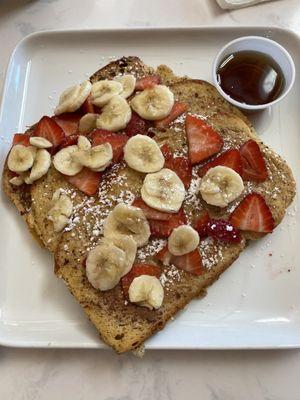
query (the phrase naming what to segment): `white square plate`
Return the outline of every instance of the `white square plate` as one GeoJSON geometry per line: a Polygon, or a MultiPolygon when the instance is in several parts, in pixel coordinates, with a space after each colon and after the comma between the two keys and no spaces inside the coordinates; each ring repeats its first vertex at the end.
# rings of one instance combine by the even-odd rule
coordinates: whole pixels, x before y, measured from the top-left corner
{"type": "MultiPolygon", "coordinates": [[[[61,91],[75,82],[81,81],[112,59],[127,55],[137,55],[150,65],[166,64],[173,68],[175,73],[210,80],[212,61],[216,53],[226,42],[243,35],[258,35],[267,36],[279,42],[289,50],[293,57],[297,68],[300,64],[300,39],[295,34],[281,29],[255,28],[211,28],[134,30],[82,31],[58,31],[33,34],[22,41],[13,52],[7,73],[0,118],[1,160],[2,165],[14,133],[23,131],[45,114],[51,114],[61,91]]],[[[162,331],[146,342],[148,348],[204,349],[300,347],[300,271],[299,258],[300,218],[298,210],[299,200],[298,196],[282,224],[275,232],[257,243],[252,243],[239,258],[208,291],[208,296],[202,300],[195,300],[162,331]]],[[[30,236],[22,220],[11,203],[1,194],[0,216],[1,220],[0,243],[1,248],[0,283],[0,343],[13,346],[58,347],[78,347],[105,348],[97,334],[62,283],[54,276],[52,255],[40,248],[30,236]]],[[[286,159],[292,168],[299,184],[300,114],[300,82],[298,78],[290,95],[274,108],[252,117],[254,124],[262,139],[286,159]]]]}

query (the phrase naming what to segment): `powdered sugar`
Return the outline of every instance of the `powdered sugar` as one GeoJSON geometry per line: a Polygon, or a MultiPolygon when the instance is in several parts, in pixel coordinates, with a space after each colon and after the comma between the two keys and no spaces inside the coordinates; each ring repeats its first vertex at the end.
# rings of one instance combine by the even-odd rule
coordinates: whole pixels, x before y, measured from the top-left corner
{"type": "Polygon", "coordinates": [[[137,260],[141,261],[145,261],[147,258],[152,256],[157,253],[164,248],[167,242],[165,239],[150,239],[149,243],[141,248],[137,250],[137,260]]]}

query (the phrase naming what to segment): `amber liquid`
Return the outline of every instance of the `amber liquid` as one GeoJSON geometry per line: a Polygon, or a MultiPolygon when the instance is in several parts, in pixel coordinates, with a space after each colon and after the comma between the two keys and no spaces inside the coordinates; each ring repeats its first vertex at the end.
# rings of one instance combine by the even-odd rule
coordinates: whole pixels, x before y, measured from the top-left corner
{"type": "Polygon", "coordinates": [[[217,71],[218,82],[222,88],[224,92],[237,101],[251,105],[260,105],[268,103],[276,99],[282,92],[284,85],[284,79],[282,71],[276,62],[270,57],[262,53],[251,51],[241,51],[227,56],[220,64],[217,71]]]}

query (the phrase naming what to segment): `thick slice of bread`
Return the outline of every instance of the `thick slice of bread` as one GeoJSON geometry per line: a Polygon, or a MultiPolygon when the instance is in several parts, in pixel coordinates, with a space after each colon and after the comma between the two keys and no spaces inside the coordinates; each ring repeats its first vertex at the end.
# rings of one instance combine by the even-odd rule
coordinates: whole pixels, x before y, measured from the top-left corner
{"type": "MultiPolygon", "coordinates": [[[[161,309],[154,311],[128,303],[124,297],[120,285],[107,292],[96,291],[89,283],[85,275],[84,261],[89,250],[95,246],[100,240],[103,219],[119,201],[130,202],[139,195],[144,175],[136,172],[123,164],[115,166],[103,176],[98,196],[88,197],[67,183],[65,179],[52,166],[47,176],[28,187],[14,188],[9,183],[10,172],[5,168],[3,174],[3,184],[5,191],[21,212],[30,229],[38,236],[50,251],[55,251],[55,271],[64,281],[98,331],[102,339],[118,352],[123,352],[137,347],[156,331],[160,330],[173,315],[217,279],[223,271],[231,265],[245,247],[247,240],[258,238],[262,235],[245,232],[241,244],[227,245],[207,239],[201,242],[200,249],[205,270],[199,278],[173,267],[163,267],[162,281],[165,286],[165,299],[161,309]],[[54,233],[52,224],[47,218],[47,213],[51,205],[52,194],[60,187],[72,197],[74,210],[70,223],[63,234],[54,233]]],[[[126,57],[111,63],[90,77],[92,82],[102,79],[111,78],[118,74],[132,73],[139,77],[151,74],[159,74],[163,83],[169,85],[177,100],[184,101],[189,107],[189,112],[206,119],[223,137],[225,144],[224,149],[238,147],[250,138],[259,139],[247,118],[223,99],[212,85],[207,82],[174,76],[171,70],[165,66],[159,66],[156,71],[145,65],[136,57],[126,57]]],[[[295,184],[289,168],[281,158],[263,144],[259,143],[265,155],[270,177],[266,182],[258,184],[247,183],[243,195],[223,211],[208,205],[197,196],[193,183],[188,192],[184,206],[185,211],[190,222],[204,209],[209,209],[210,214],[219,217],[226,217],[246,193],[255,190],[263,195],[271,209],[277,225],[281,220],[287,207],[292,200],[295,190],[295,184]]],[[[178,155],[188,151],[182,118],[178,118],[169,128],[162,131],[153,130],[157,142],[161,144],[167,142],[178,155]]],[[[143,262],[157,263],[154,254],[165,245],[165,240],[151,240],[149,244],[138,251],[137,260],[143,262]]]]}
{"type": "MultiPolygon", "coordinates": [[[[104,341],[118,352],[123,352],[135,348],[151,335],[162,328],[170,318],[218,278],[223,271],[231,265],[245,247],[247,239],[255,239],[261,235],[246,232],[241,243],[237,245],[225,245],[219,242],[215,243],[208,239],[201,243],[200,248],[205,268],[203,275],[198,277],[172,267],[164,267],[163,278],[165,285],[165,298],[162,308],[156,312],[128,303],[124,298],[120,285],[107,292],[99,292],[92,288],[85,275],[84,260],[88,251],[98,243],[99,236],[95,237],[92,232],[101,225],[100,221],[118,201],[130,201],[135,195],[139,195],[143,175],[136,172],[125,166],[121,166],[119,170],[107,174],[102,185],[102,195],[93,202],[94,211],[87,211],[87,200],[82,199],[82,204],[75,218],[80,220],[71,232],[64,233],[56,254],[56,274],[63,278],[71,292],[82,307],[104,341]],[[72,234],[79,239],[75,244],[72,234]]],[[[226,148],[238,147],[248,139],[257,137],[246,117],[223,100],[212,86],[206,82],[175,77],[167,67],[161,65],[155,72],[161,76],[163,83],[169,84],[177,99],[188,104],[190,112],[208,120],[223,137],[226,148]]],[[[247,184],[243,195],[235,203],[236,205],[249,190],[257,190],[264,195],[273,212],[277,225],[282,218],[286,208],[292,200],[295,188],[290,170],[282,159],[262,144],[260,144],[266,158],[271,180],[262,184],[247,184]],[[270,191],[275,182],[277,188],[276,195],[270,191]]],[[[170,128],[163,131],[154,131],[156,140],[161,144],[167,142],[174,151],[186,153],[187,147],[183,124],[180,118],[170,128]]],[[[184,204],[185,212],[191,220],[203,209],[209,208],[191,189],[184,204]]],[[[153,255],[166,243],[162,240],[151,240],[149,244],[138,252],[137,260],[157,263],[153,255]]],[[[209,207],[210,214],[220,217],[225,217],[231,211],[232,205],[221,211],[214,207],[209,207]]]]}

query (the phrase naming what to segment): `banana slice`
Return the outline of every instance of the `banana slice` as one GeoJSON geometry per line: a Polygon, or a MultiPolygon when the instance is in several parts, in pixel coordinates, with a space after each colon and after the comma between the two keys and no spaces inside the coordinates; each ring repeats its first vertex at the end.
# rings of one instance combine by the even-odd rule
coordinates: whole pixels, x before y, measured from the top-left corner
{"type": "Polygon", "coordinates": [[[79,149],[79,150],[83,150],[86,151],[91,149],[91,144],[89,140],[86,136],[80,135],[78,138],[77,145],[79,149]]]}
{"type": "Polygon", "coordinates": [[[79,132],[82,133],[88,133],[95,129],[96,127],[96,121],[99,116],[99,114],[91,113],[87,113],[80,119],[79,124],[79,132]]]}
{"type": "Polygon", "coordinates": [[[20,176],[16,176],[12,178],[8,181],[13,185],[16,186],[20,186],[24,183],[24,179],[20,176]]]}
{"type": "Polygon", "coordinates": [[[142,210],[136,207],[130,206],[123,203],[120,203],[113,209],[105,220],[103,226],[103,230],[105,238],[113,238],[117,235],[126,235],[132,237],[136,243],[138,247],[140,247],[146,244],[150,236],[150,229],[149,224],[142,210]]]}
{"type": "Polygon", "coordinates": [[[121,76],[118,76],[114,78],[114,80],[122,84],[123,89],[121,93],[120,94],[122,97],[126,99],[127,98],[134,92],[135,88],[136,80],[135,76],[131,75],[125,75],[121,76]]]}
{"type": "Polygon", "coordinates": [[[123,87],[121,83],[115,80],[102,80],[93,84],[91,90],[92,103],[97,106],[101,107],[108,103],[113,96],[122,93],[123,89],[123,87]]]}
{"type": "Polygon", "coordinates": [[[87,150],[81,150],[75,151],[72,155],[73,160],[84,166],[92,169],[96,171],[103,171],[110,163],[112,159],[113,154],[112,147],[110,143],[106,143],[93,147],[87,150]]]}
{"type": "Polygon", "coordinates": [[[132,282],[129,288],[129,298],[131,302],[136,303],[141,306],[146,307],[150,309],[156,309],[160,308],[163,302],[164,296],[164,290],[158,278],[152,276],[146,275],[142,275],[135,278],[132,282]]]}
{"type": "Polygon", "coordinates": [[[71,215],[73,211],[73,205],[72,201],[66,194],[62,194],[59,189],[54,192],[52,199],[52,206],[48,213],[48,219],[53,222],[54,230],[56,232],[62,231],[67,224],[71,215]]]}
{"type": "Polygon", "coordinates": [[[115,132],[125,128],[130,120],[132,114],[131,109],[129,105],[124,98],[118,95],[114,95],[110,100],[102,109],[102,112],[98,118],[96,122],[97,128],[103,129],[115,132]]]}
{"type": "Polygon", "coordinates": [[[83,167],[84,166],[73,159],[73,154],[79,150],[78,146],[77,145],[73,145],[71,146],[65,147],[55,154],[53,161],[54,166],[57,170],[63,174],[70,176],[76,175],[78,173],[82,170],[83,167]]]}
{"type": "Polygon", "coordinates": [[[59,104],[54,111],[55,115],[59,115],[66,112],[73,112],[77,110],[85,101],[91,92],[92,84],[87,80],[78,85],[75,85],[65,90],[61,95],[59,100],[59,104]]]}
{"type": "Polygon", "coordinates": [[[214,205],[220,207],[225,207],[231,202],[241,195],[244,189],[243,181],[239,174],[232,169],[224,166],[217,166],[208,170],[208,171],[202,179],[200,183],[199,190],[201,194],[203,199],[209,204],[214,205]]]}
{"type": "Polygon", "coordinates": [[[139,93],[134,96],[130,103],[132,108],[138,115],[147,120],[158,120],[166,117],[170,113],[172,108],[174,104],[174,95],[167,86],[161,85],[157,85],[151,88],[146,89],[139,93]]]}
{"type": "Polygon", "coordinates": [[[102,241],[99,245],[89,252],[86,262],[86,274],[89,281],[94,288],[103,291],[109,290],[115,287],[119,282],[126,264],[126,256],[124,251],[107,241],[102,241]]]}
{"type": "Polygon", "coordinates": [[[9,154],[8,159],[8,169],[14,172],[24,172],[28,170],[32,167],[34,160],[35,154],[30,147],[31,146],[26,146],[19,144],[13,146],[9,154]]]}
{"type": "Polygon", "coordinates": [[[138,134],[128,140],[124,148],[124,158],[127,164],[133,169],[137,171],[145,173],[156,172],[162,169],[165,161],[162,153],[159,146],[154,140],[147,136],[138,134]]]}
{"type": "Polygon", "coordinates": [[[168,239],[168,249],[170,253],[176,256],[180,256],[189,253],[197,248],[199,244],[199,237],[198,232],[188,225],[181,225],[173,230],[171,234],[168,239]]]}
{"type": "Polygon", "coordinates": [[[107,240],[111,241],[114,245],[124,251],[126,258],[122,274],[120,275],[122,276],[126,275],[131,269],[135,259],[137,250],[137,245],[135,241],[132,237],[123,235],[116,234],[115,236],[108,239],[107,240]]]}
{"type": "Polygon", "coordinates": [[[29,176],[24,179],[27,184],[31,184],[35,181],[39,179],[47,173],[50,167],[51,163],[51,157],[49,153],[46,149],[40,148],[37,152],[34,161],[33,165],[30,172],[29,176]]]}
{"type": "Polygon", "coordinates": [[[158,172],[146,175],[141,190],[141,197],[147,205],[157,210],[166,212],[175,213],[180,209],[185,196],[185,190],[184,185],[176,173],[169,169],[163,168],[158,172]]]}
{"type": "Polygon", "coordinates": [[[37,148],[46,149],[52,147],[52,143],[46,139],[42,137],[30,137],[29,141],[31,145],[37,148]]]}

